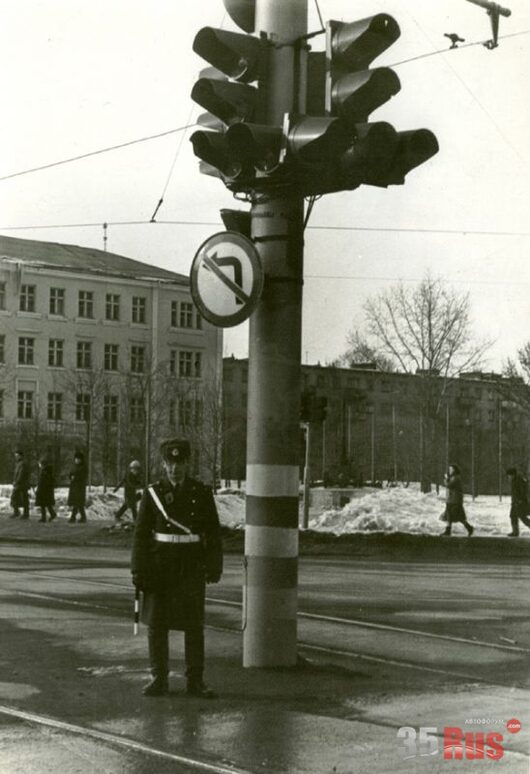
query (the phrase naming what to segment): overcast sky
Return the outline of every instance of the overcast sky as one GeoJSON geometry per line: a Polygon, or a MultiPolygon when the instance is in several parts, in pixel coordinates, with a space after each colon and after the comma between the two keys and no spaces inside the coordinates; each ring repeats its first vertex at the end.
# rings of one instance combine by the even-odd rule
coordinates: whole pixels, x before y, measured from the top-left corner
{"type": "MultiPolygon", "coordinates": [[[[444,33],[456,32],[469,43],[487,40],[491,35],[487,12],[465,0],[318,0],[323,18],[350,21],[384,11],[395,16],[403,35],[376,63],[395,66],[402,83],[401,92],[371,117],[391,122],[397,129],[429,128],[437,134],[441,153],[409,175],[405,186],[382,189],[366,187],[325,197],[316,204],[306,233],[303,362],[327,362],[343,352],[347,331],[363,322],[362,301],[398,280],[415,283],[428,271],[449,281],[458,292],[469,292],[476,334],[496,339],[487,368],[499,370],[504,359],[530,338],[530,300],[529,235],[530,191],[528,126],[530,118],[529,96],[530,44],[530,33],[530,8],[526,0],[505,0],[513,15],[500,21],[500,36],[509,35],[494,52],[479,45],[398,64],[450,45],[444,33]]],[[[201,111],[188,96],[203,62],[191,52],[194,35],[205,24],[235,29],[219,0],[184,3],[171,0],[0,0],[0,64],[3,114],[0,124],[0,177],[103,148],[171,130],[193,122],[201,111]]],[[[189,130],[57,167],[0,181],[0,234],[103,248],[103,227],[63,226],[122,221],[149,221],[175,163],[157,219],[181,224],[109,225],[108,250],[187,274],[195,252],[203,240],[222,228],[218,209],[237,205],[219,181],[200,175],[189,141],[189,130]],[[62,227],[41,229],[27,227],[50,225],[62,227]]],[[[224,354],[247,355],[248,328],[245,324],[225,332],[224,354]]],[[[315,0],[309,0],[309,30],[319,29],[315,0]]],[[[316,49],[322,46],[322,36],[313,40],[316,49]]]]}

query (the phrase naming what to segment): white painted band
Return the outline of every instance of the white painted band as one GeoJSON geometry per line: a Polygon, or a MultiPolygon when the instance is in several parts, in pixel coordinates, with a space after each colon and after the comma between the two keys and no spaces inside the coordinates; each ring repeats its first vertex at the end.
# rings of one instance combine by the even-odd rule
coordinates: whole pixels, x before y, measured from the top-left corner
{"type": "Polygon", "coordinates": [[[245,530],[245,556],[254,556],[276,558],[289,558],[298,556],[298,529],[276,527],[256,526],[246,524],[245,530]]]}
{"type": "Polygon", "coordinates": [[[248,464],[246,471],[246,491],[247,495],[262,497],[278,497],[287,496],[298,497],[299,487],[299,466],[252,464],[248,464]]]}

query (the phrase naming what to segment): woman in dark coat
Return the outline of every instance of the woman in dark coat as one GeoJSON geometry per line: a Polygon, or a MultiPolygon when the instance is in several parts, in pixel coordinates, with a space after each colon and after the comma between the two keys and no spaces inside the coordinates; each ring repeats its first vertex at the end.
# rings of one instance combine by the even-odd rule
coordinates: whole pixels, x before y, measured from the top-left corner
{"type": "Polygon", "coordinates": [[[451,535],[451,530],[452,524],[459,522],[463,524],[467,531],[469,537],[473,534],[474,529],[467,519],[463,504],[463,489],[459,466],[454,465],[449,465],[448,472],[445,474],[444,481],[446,488],[446,507],[445,514],[447,526],[442,535],[451,535]]]}
{"type": "Polygon", "coordinates": [[[72,507],[69,523],[76,523],[76,516],[79,512],[80,517],[79,522],[82,523],[87,522],[85,509],[86,501],[86,490],[88,474],[83,455],[81,452],[76,452],[74,458],[74,466],[70,473],[70,483],[67,504],[72,507]]]}
{"type": "Polygon", "coordinates": [[[48,509],[50,516],[49,520],[50,522],[56,518],[56,513],[54,509],[55,500],[54,495],[54,477],[53,468],[49,461],[45,458],[41,458],[39,462],[39,473],[36,491],[36,497],[35,502],[36,506],[40,508],[41,514],[40,522],[46,522],[46,509],[48,509]]]}

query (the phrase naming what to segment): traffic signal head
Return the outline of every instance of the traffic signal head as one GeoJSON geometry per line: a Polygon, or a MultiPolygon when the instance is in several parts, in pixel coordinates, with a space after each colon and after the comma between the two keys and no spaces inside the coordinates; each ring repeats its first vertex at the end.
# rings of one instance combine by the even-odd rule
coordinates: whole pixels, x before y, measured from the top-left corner
{"type": "Polygon", "coordinates": [[[223,73],[234,80],[249,83],[258,79],[262,60],[263,45],[258,38],[209,27],[205,27],[198,32],[194,40],[193,49],[197,54],[223,73]]]}

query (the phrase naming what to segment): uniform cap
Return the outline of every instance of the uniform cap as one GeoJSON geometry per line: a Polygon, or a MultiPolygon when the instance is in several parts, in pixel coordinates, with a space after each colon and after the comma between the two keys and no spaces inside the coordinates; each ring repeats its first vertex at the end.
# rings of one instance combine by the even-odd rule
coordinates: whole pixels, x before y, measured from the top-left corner
{"type": "Polygon", "coordinates": [[[129,466],[131,468],[140,468],[141,466],[140,462],[137,460],[132,460],[129,466]]]}
{"type": "Polygon", "coordinates": [[[162,455],[164,460],[170,462],[183,462],[188,460],[190,456],[190,445],[188,441],[184,439],[171,439],[162,443],[160,447],[160,452],[162,455]]]}

